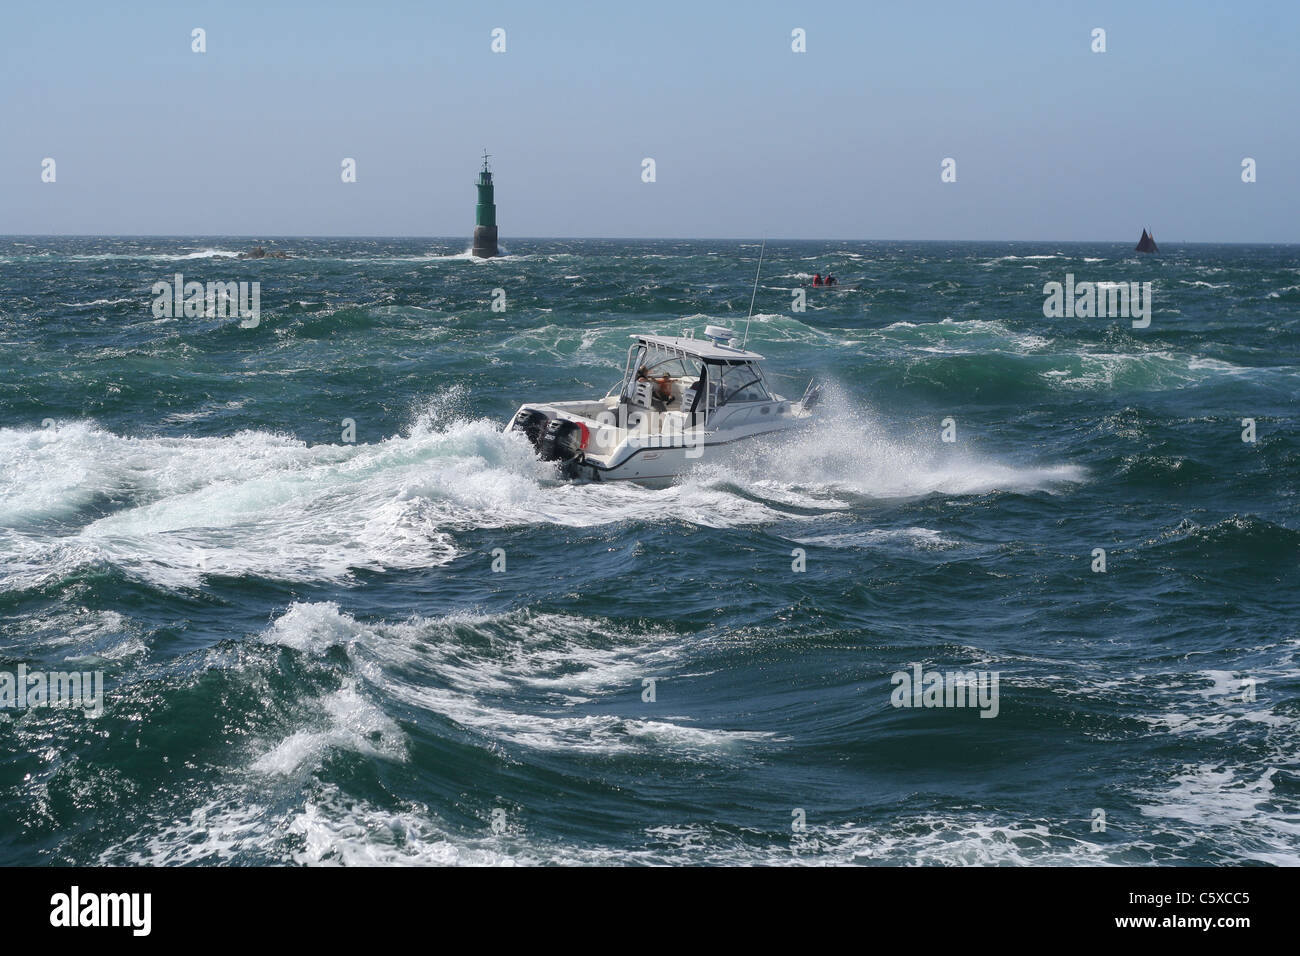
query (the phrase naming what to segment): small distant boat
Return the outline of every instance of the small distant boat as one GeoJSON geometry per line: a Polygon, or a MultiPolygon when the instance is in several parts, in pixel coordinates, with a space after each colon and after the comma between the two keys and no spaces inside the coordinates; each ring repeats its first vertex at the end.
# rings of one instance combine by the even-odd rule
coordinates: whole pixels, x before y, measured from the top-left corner
{"type": "Polygon", "coordinates": [[[1134,251],[1142,253],[1156,253],[1159,251],[1152,235],[1144,228],[1140,239],[1134,251]]]}

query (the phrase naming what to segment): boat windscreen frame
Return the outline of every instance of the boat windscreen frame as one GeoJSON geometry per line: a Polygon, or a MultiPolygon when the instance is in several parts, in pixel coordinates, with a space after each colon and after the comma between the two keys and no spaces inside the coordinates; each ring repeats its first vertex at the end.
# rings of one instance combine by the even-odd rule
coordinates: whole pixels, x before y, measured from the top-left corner
{"type": "Polygon", "coordinates": [[[617,389],[621,398],[630,399],[634,393],[637,372],[642,364],[646,364],[647,370],[652,373],[661,366],[672,361],[681,361],[685,372],[692,362],[700,367],[696,374],[703,370],[705,361],[698,356],[685,349],[678,348],[658,342],[650,343],[637,339],[628,349],[622,380],[607,393],[607,397],[617,389]]]}
{"type": "MultiPolygon", "coordinates": [[[[716,396],[719,400],[713,404],[711,408],[718,408],[732,403],[732,398],[738,393],[756,383],[760,385],[767,398],[747,400],[747,402],[761,402],[773,400],[773,393],[767,383],[761,367],[757,362],[746,360],[733,360],[727,361],[707,360],[705,365],[725,369],[732,369],[743,366],[752,371],[753,377],[746,380],[740,385],[725,393],[720,390],[709,389],[711,399],[716,396]]],[[[720,384],[725,376],[725,372],[718,375],[720,384]]]]}
{"type": "Polygon", "coordinates": [[[634,393],[638,368],[643,364],[654,361],[646,367],[651,372],[666,362],[680,360],[685,370],[690,362],[699,366],[694,374],[704,376],[707,384],[703,395],[696,396],[694,418],[697,423],[707,423],[718,409],[730,402],[732,396],[755,383],[760,385],[767,398],[750,400],[756,402],[774,400],[774,395],[766,380],[761,364],[751,359],[707,358],[691,350],[680,348],[661,342],[648,342],[636,337],[627,352],[622,379],[606,393],[606,397],[618,392],[621,402],[631,399],[634,393]],[[725,371],[743,366],[752,371],[753,376],[727,394],[720,391],[725,371]]]}

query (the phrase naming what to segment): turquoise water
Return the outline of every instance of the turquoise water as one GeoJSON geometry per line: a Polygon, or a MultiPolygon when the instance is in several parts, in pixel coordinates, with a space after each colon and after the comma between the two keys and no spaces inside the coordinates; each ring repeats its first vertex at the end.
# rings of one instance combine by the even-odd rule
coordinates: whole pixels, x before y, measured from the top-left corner
{"type": "Polygon", "coordinates": [[[0,709],[0,863],[1300,863],[1300,670],[1298,663],[1300,249],[1162,243],[1160,256],[1136,258],[1128,244],[769,242],[749,340],[795,397],[813,376],[828,384],[821,422],[799,438],[704,461],[673,488],[563,485],[501,426],[522,401],[602,395],[620,373],[630,333],[745,321],[757,245],[737,242],[506,240],[509,258],[470,261],[464,240],[277,240],[292,260],[236,261],[254,239],[0,239],[0,670],[103,670],[108,691],[100,718],[61,708],[0,709]],[[261,281],[261,321],[154,317],[151,286],[180,272],[190,281],[261,281]],[[1154,309],[1145,330],[1119,318],[1044,318],[1044,282],[1151,281],[1154,309]],[[892,674],[924,670],[998,672],[999,711],[891,706],[892,674]],[[794,289],[828,267],[845,283],[794,312],[794,289]]]}

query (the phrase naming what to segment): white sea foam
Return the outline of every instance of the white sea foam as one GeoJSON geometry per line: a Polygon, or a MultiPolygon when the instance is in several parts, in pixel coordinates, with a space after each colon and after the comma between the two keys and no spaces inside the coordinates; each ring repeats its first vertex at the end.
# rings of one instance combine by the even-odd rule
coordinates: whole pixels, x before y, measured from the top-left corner
{"type": "Polygon", "coordinates": [[[268,808],[241,792],[209,800],[185,815],[153,825],[102,851],[98,859],[102,865],[175,865],[199,863],[228,863],[244,853],[265,852],[272,844],[274,825],[268,808]]]}
{"type": "Polygon", "coordinates": [[[1053,820],[1003,820],[976,813],[953,814],[921,813],[891,821],[889,825],[864,824],[852,819],[810,822],[805,833],[791,835],[691,821],[646,827],[640,840],[618,846],[578,844],[531,836],[507,815],[503,832],[493,832],[486,810],[481,828],[455,830],[424,807],[406,804],[390,810],[343,794],[335,785],[315,786],[286,809],[273,809],[263,801],[227,796],[209,801],[185,816],[137,834],[102,853],[99,862],[162,865],[229,862],[241,857],[316,866],[431,865],[744,865],[833,866],[887,863],[909,865],[1125,865],[1135,850],[1152,849],[1154,844],[1140,839],[1116,844],[1095,842],[1070,832],[1069,824],[1053,820]]]}
{"type": "Polygon", "coordinates": [[[958,321],[946,317],[943,321],[919,324],[901,321],[868,333],[869,339],[894,349],[947,354],[977,354],[984,355],[994,352],[1017,354],[1041,353],[1055,344],[1053,339],[1036,334],[1013,331],[1000,320],[981,320],[973,319],[958,321]]]}
{"type": "Polygon", "coordinates": [[[216,258],[238,258],[240,252],[210,248],[188,253],[155,254],[143,253],[106,253],[75,255],[67,256],[68,260],[79,261],[137,260],[170,261],[180,261],[216,258]]]}
{"type": "Polygon", "coordinates": [[[1174,834],[1186,834],[1188,830],[1231,849],[1231,859],[1292,867],[1300,865],[1300,819],[1275,809],[1274,779],[1279,769],[1273,766],[1250,766],[1238,768],[1216,764],[1199,764],[1186,766],[1163,789],[1153,788],[1148,791],[1139,811],[1152,821],[1176,821],[1167,825],[1174,834]]]}
{"type": "Polygon", "coordinates": [[[806,519],[787,508],[842,509],[850,496],[887,497],[1057,489],[1084,476],[1077,466],[1004,462],[938,443],[936,436],[906,437],[887,433],[865,412],[830,412],[827,421],[802,435],[707,453],[693,472],[670,488],[654,490],[626,483],[581,485],[561,484],[520,435],[501,433],[498,423],[456,417],[456,394],[422,412],[408,433],[366,444],[310,444],[282,435],[252,430],[221,438],[120,437],[91,423],[63,423],[47,429],[0,429],[0,589],[33,586],[87,564],[105,563],[163,587],[197,587],[208,575],[259,575],[286,580],[350,580],[357,571],[428,567],[452,561],[459,552],[455,536],[466,530],[550,523],[581,528],[628,521],[686,521],[710,528],[806,519]]]}
{"type": "Polygon", "coordinates": [[[277,775],[289,775],[304,767],[314,769],[322,755],[330,749],[344,749],[367,755],[378,756],[397,761],[405,760],[407,755],[405,739],[399,727],[375,704],[365,699],[352,682],[320,701],[325,727],[299,730],[276,744],[254,761],[251,768],[254,772],[277,775]]]}
{"type": "Polygon", "coordinates": [[[792,538],[797,543],[836,548],[874,547],[882,542],[902,541],[920,550],[935,550],[956,547],[959,543],[936,530],[917,527],[898,529],[872,529],[867,531],[835,533],[792,538]]]}
{"type": "Polygon", "coordinates": [[[833,395],[827,401],[826,415],[808,431],[771,444],[738,446],[716,463],[708,460],[686,478],[686,486],[719,488],[735,482],[759,497],[779,503],[803,507],[844,508],[854,496],[873,498],[908,498],[932,494],[965,495],[1004,491],[1058,491],[1087,477],[1080,466],[1064,464],[1013,464],[971,452],[962,446],[942,443],[938,432],[905,437],[888,431],[868,413],[838,403],[833,395]]]}
{"type": "Polygon", "coordinates": [[[241,253],[224,250],[210,248],[186,254],[171,256],[158,256],[163,259],[190,260],[213,258],[237,258],[241,253]]]}
{"type": "Polygon", "coordinates": [[[1030,255],[1024,256],[1010,255],[999,257],[986,261],[983,265],[991,265],[1003,262],[1021,261],[1042,260],[1049,260],[1068,257],[1058,254],[1043,254],[1039,255],[1030,255]]]}
{"type": "Polygon", "coordinates": [[[1051,369],[1039,374],[1063,387],[1091,389],[1130,385],[1144,387],[1178,388],[1191,386],[1212,377],[1228,375],[1236,376],[1295,375],[1291,368],[1241,366],[1221,360],[1165,350],[1155,350],[1131,353],[1101,352],[1079,352],[1069,358],[1077,364],[1077,368],[1051,369]]]}
{"type": "MultiPolygon", "coordinates": [[[[515,612],[497,615],[453,615],[443,618],[416,618],[399,623],[359,621],[332,603],[294,604],[263,636],[268,641],[318,657],[334,646],[343,646],[379,697],[440,715],[494,741],[536,749],[607,754],[646,751],[675,753],[688,760],[739,755],[747,745],[771,739],[770,733],[693,726],[691,719],[668,714],[652,721],[609,714],[575,714],[575,705],[614,692],[640,691],[643,675],[666,672],[685,650],[674,634],[620,633],[617,645],[608,647],[608,628],[603,623],[571,616],[515,612]]],[[[295,734],[253,765],[259,771],[297,766],[308,755],[341,738],[353,743],[369,733],[349,727],[295,734]]],[[[367,711],[360,711],[363,728],[374,722],[367,711]]]]}
{"type": "Polygon", "coordinates": [[[152,824],[100,853],[100,864],[158,865],[217,864],[251,860],[315,866],[471,865],[476,866],[594,862],[598,855],[535,844],[508,827],[503,833],[493,833],[486,818],[479,835],[452,834],[449,827],[417,805],[388,809],[346,796],[333,784],[314,786],[286,808],[269,806],[264,795],[254,796],[226,785],[220,795],[203,803],[185,815],[152,824]]]}
{"type": "Polygon", "coordinates": [[[0,574],[0,587],[31,584],[48,574],[59,575],[82,563],[107,562],[163,586],[194,586],[207,574],[263,574],[289,579],[344,578],[357,568],[423,567],[448,561],[456,552],[428,499],[421,494],[422,465],[447,454],[447,448],[489,433],[488,425],[465,425],[459,433],[440,433],[417,440],[398,438],[372,445],[308,445],[292,439],[264,432],[244,432],[225,438],[124,438],[86,423],[39,430],[0,429],[0,528],[9,527],[0,544],[7,560],[0,574]],[[122,502],[104,515],[101,501],[122,502]]]}
{"type": "Polygon", "coordinates": [[[127,617],[115,611],[102,609],[92,610],[72,604],[60,603],[49,609],[22,616],[14,621],[19,625],[22,643],[12,642],[10,650],[30,645],[44,655],[56,655],[66,662],[81,665],[105,661],[127,660],[147,650],[140,626],[127,617]]]}
{"type": "Polygon", "coordinates": [[[97,299],[85,302],[81,302],[59,303],[68,307],[86,307],[102,305],[106,305],[125,304],[130,303],[139,304],[146,300],[142,297],[140,298],[129,298],[97,299]]]}

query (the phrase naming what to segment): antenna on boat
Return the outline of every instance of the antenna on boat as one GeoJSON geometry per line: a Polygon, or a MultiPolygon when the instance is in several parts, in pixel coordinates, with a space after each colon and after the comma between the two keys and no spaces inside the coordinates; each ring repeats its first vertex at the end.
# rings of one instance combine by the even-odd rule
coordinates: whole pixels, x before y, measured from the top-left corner
{"type": "Polygon", "coordinates": [[[750,320],[752,317],[757,288],[761,271],[761,267],[765,250],[765,240],[764,238],[760,251],[760,255],[752,292],[751,297],[751,302],[747,319],[744,338],[742,342],[742,349],[746,346],[750,320]]]}

